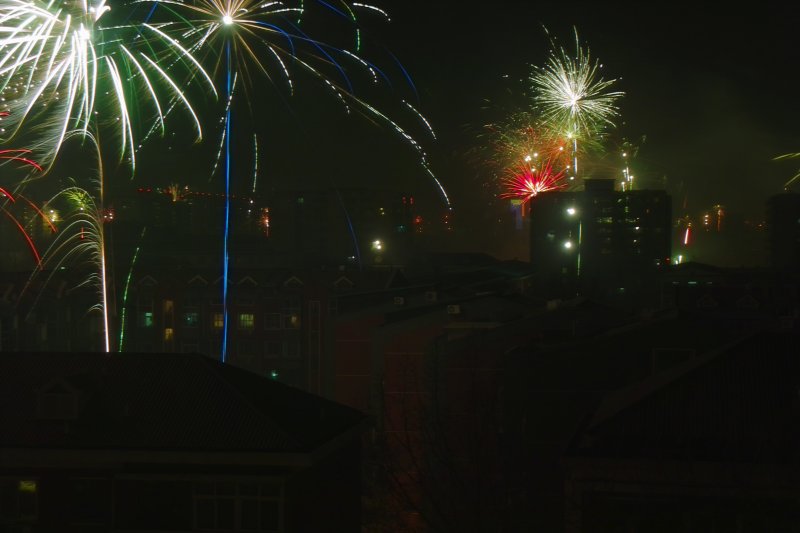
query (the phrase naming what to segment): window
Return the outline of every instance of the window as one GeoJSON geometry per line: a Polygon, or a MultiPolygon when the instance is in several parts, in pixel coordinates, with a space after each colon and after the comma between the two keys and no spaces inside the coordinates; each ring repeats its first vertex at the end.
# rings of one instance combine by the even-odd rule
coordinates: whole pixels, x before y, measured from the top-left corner
{"type": "Polygon", "coordinates": [[[265,349],[266,357],[273,358],[278,358],[282,356],[282,346],[280,342],[276,341],[267,341],[265,349]]]}
{"type": "MultiPolygon", "coordinates": [[[[3,511],[3,524],[35,520],[38,513],[38,484],[36,479],[2,478],[0,481],[0,507],[3,511]]],[[[9,530],[19,530],[16,528],[9,528],[9,530]]]]}
{"type": "Polygon", "coordinates": [[[71,523],[77,525],[107,525],[110,520],[111,511],[110,482],[104,479],[92,478],[77,478],[71,480],[69,514],[71,523]]]}
{"type": "Polygon", "coordinates": [[[183,318],[182,323],[184,327],[191,328],[197,328],[199,325],[199,312],[195,311],[188,311],[183,314],[183,318]]]}
{"type": "Polygon", "coordinates": [[[174,340],[174,332],[173,328],[165,328],[164,331],[164,341],[166,342],[170,342],[174,340]]]}
{"type": "Polygon", "coordinates": [[[292,313],[290,314],[283,314],[282,319],[282,325],[283,329],[298,329],[300,326],[300,317],[298,313],[292,313]]]}
{"type": "Polygon", "coordinates": [[[301,308],[301,302],[300,298],[296,297],[286,298],[283,303],[283,313],[292,312],[299,312],[301,308]]]}
{"type": "Polygon", "coordinates": [[[194,528],[201,531],[216,531],[220,530],[248,532],[279,533],[282,529],[282,490],[280,484],[265,482],[201,482],[194,485],[193,497],[194,503],[194,528]]]}
{"type": "Polygon", "coordinates": [[[257,346],[255,341],[251,340],[241,340],[238,344],[238,355],[245,358],[251,358],[257,354],[257,346]]]}
{"type": "MultiPolygon", "coordinates": [[[[193,516],[193,484],[189,481],[165,479],[129,478],[124,476],[115,480],[114,527],[114,531],[191,531],[193,516]]],[[[109,531],[109,527],[101,529],[93,528],[83,528],[82,531],[109,531]]]]}
{"type": "Polygon", "coordinates": [[[140,313],[139,325],[142,327],[152,327],[154,324],[154,315],[152,311],[144,311],[140,313]]]}
{"type": "Polygon", "coordinates": [[[223,328],[224,324],[224,320],[223,313],[214,313],[212,319],[212,324],[213,328],[219,330],[223,328]]]}
{"type": "Polygon", "coordinates": [[[254,326],[255,319],[255,315],[252,313],[240,313],[238,319],[238,325],[240,330],[253,330],[254,326]]]}
{"type": "Polygon", "coordinates": [[[284,341],[284,347],[283,352],[286,358],[294,359],[300,356],[300,345],[299,341],[284,341]]]}
{"type": "Polygon", "coordinates": [[[281,313],[266,313],[265,325],[266,329],[271,330],[276,330],[281,328],[281,313]]]}

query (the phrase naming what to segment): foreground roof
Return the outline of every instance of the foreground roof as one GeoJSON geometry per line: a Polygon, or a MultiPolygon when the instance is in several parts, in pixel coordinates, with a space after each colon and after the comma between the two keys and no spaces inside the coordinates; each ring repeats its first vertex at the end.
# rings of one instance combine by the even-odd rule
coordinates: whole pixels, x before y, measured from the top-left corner
{"type": "Polygon", "coordinates": [[[274,381],[196,354],[112,354],[30,353],[0,353],[0,423],[4,429],[0,434],[0,446],[10,448],[52,448],[247,451],[272,452],[309,452],[331,440],[360,426],[365,417],[360,412],[274,381]]]}

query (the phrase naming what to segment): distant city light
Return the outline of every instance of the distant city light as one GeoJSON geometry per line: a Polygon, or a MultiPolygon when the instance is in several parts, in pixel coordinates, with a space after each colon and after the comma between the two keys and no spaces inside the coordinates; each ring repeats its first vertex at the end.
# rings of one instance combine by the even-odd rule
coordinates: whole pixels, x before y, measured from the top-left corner
{"type": "Polygon", "coordinates": [[[573,247],[573,243],[570,241],[565,241],[563,244],[564,248],[569,250],[570,249],[573,247]]]}
{"type": "Polygon", "coordinates": [[[571,216],[575,215],[576,211],[577,210],[573,207],[570,207],[566,209],[566,213],[571,216]]]}

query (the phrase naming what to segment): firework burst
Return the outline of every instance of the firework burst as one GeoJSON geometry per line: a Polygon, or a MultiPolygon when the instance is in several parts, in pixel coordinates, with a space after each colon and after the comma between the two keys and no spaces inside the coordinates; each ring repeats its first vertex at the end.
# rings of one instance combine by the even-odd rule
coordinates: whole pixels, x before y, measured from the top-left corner
{"type": "Polygon", "coordinates": [[[569,165],[569,144],[567,138],[555,138],[548,132],[543,132],[538,128],[528,125],[521,126],[512,125],[508,126],[489,126],[489,132],[492,138],[490,145],[493,152],[490,157],[491,164],[497,168],[516,168],[522,160],[529,166],[546,162],[555,168],[566,169],[569,165]]]}
{"type": "MultiPolygon", "coordinates": [[[[228,321],[228,297],[230,210],[232,167],[239,163],[232,161],[233,136],[246,138],[250,144],[250,132],[244,133],[245,128],[254,128],[253,117],[263,117],[258,108],[263,98],[263,85],[254,83],[259,78],[274,82],[281,80],[291,95],[295,87],[294,76],[298,71],[318,82],[349,113],[355,110],[374,121],[390,127],[417,151],[423,167],[436,182],[449,206],[446,193],[428,166],[425,154],[418,142],[398,124],[369,103],[355,95],[349,72],[353,70],[363,73],[376,85],[383,74],[358,54],[361,38],[354,10],[365,9],[385,15],[382,10],[362,4],[351,4],[341,1],[316,3],[343,20],[356,31],[355,52],[337,47],[309,37],[301,28],[299,23],[308,8],[301,2],[292,5],[277,1],[235,0],[197,0],[191,4],[177,0],[140,0],[145,3],[158,7],[167,14],[167,20],[154,19],[154,27],[164,34],[174,35],[181,42],[187,43],[188,51],[207,65],[213,79],[223,81],[225,105],[220,122],[220,132],[216,160],[212,169],[212,177],[219,168],[224,172],[226,206],[224,218],[223,273],[223,321],[221,349],[221,360],[226,360],[228,321]]],[[[253,154],[252,189],[254,193],[258,182],[258,137],[252,134],[253,154]]],[[[413,106],[404,101],[405,106],[430,129],[424,118],[413,106]]]]}
{"type": "Polygon", "coordinates": [[[521,200],[523,204],[540,194],[549,191],[561,189],[565,187],[564,179],[566,170],[554,171],[551,162],[547,161],[536,168],[529,163],[522,164],[504,180],[505,191],[499,195],[500,198],[521,200]]]}
{"type": "Polygon", "coordinates": [[[192,116],[199,137],[201,133],[199,120],[184,93],[183,86],[195,77],[204,77],[212,88],[211,80],[190,53],[174,39],[147,22],[116,24],[112,21],[111,9],[104,0],[77,1],[6,0],[0,6],[0,82],[5,111],[14,111],[1,132],[5,139],[19,135],[23,128],[34,132],[45,162],[50,166],[66,138],[74,131],[97,134],[102,126],[111,126],[119,138],[118,152],[121,159],[127,154],[134,165],[135,142],[134,117],[150,113],[159,127],[164,128],[164,110],[180,105],[192,116]]]}
{"type": "Polygon", "coordinates": [[[610,90],[616,79],[606,80],[601,77],[599,71],[602,66],[596,60],[592,60],[589,50],[580,46],[576,30],[575,35],[575,55],[571,56],[563,47],[558,47],[553,43],[549,58],[543,67],[535,67],[530,80],[533,93],[533,102],[535,111],[541,127],[558,135],[566,135],[572,147],[572,166],[570,180],[574,180],[578,173],[578,157],[579,143],[585,147],[596,146],[607,128],[614,126],[614,119],[620,115],[616,102],[625,93],[610,90]]]}
{"type": "Polygon", "coordinates": [[[579,139],[588,139],[601,134],[606,128],[614,126],[614,119],[620,115],[616,102],[625,93],[609,90],[617,79],[604,80],[599,71],[602,66],[596,60],[592,60],[589,50],[580,46],[576,32],[575,37],[576,55],[572,56],[562,47],[553,47],[548,60],[543,67],[535,67],[530,80],[534,95],[534,105],[541,121],[552,129],[579,139]]]}

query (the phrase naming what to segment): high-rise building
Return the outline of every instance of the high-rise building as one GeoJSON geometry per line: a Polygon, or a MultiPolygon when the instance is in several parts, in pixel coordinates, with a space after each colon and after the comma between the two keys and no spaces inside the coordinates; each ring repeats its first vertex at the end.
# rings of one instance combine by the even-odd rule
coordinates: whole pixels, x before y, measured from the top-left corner
{"type": "Polygon", "coordinates": [[[800,194],[787,192],[770,197],[767,203],[767,222],[769,237],[770,262],[774,268],[783,269],[789,269],[800,265],[800,194]]]}
{"type": "Polygon", "coordinates": [[[548,192],[533,199],[531,205],[531,262],[544,286],[552,295],[564,295],[612,290],[625,290],[635,285],[645,276],[670,263],[671,243],[671,200],[664,190],[648,190],[616,191],[612,179],[586,179],[584,191],[548,192]]]}

